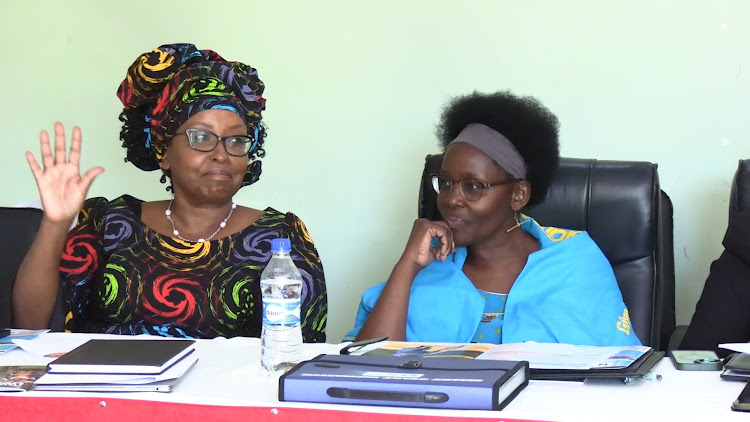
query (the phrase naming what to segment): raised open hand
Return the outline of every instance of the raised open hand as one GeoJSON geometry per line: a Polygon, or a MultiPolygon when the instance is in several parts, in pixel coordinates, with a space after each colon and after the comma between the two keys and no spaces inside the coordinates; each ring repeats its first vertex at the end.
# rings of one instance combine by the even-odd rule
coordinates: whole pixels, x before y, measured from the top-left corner
{"type": "Polygon", "coordinates": [[[101,167],[93,167],[81,176],[79,165],[82,141],[82,134],[80,128],[74,126],[72,136],[69,155],[66,151],[66,142],[64,128],[61,123],[55,122],[55,151],[53,156],[47,131],[41,131],[40,136],[41,157],[44,168],[40,166],[31,152],[26,151],[26,157],[37,184],[45,213],[45,217],[53,221],[70,223],[73,217],[77,215],[83,205],[89,188],[94,179],[105,170],[101,167]]]}

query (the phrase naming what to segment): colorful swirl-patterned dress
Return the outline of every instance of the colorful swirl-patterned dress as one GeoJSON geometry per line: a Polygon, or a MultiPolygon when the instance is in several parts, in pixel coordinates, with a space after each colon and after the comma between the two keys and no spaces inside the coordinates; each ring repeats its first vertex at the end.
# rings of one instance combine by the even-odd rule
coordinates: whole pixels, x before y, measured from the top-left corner
{"type": "Polygon", "coordinates": [[[270,240],[277,237],[290,237],[292,245],[292,257],[303,277],[301,316],[304,342],[324,342],[327,313],[327,296],[322,265],[314,245],[302,221],[290,212],[285,214],[268,207],[258,221],[236,234],[202,243],[189,243],[153,231],[140,220],[142,200],[126,195],[110,201],[100,197],[86,200],[76,227],[70,233],[61,259],[60,273],[63,292],[66,329],[70,331],[125,334],[150,334],[166,336],[203,338],[243,336],[260,337],[262,309],[259,278],[271,256],[270,240]]]}

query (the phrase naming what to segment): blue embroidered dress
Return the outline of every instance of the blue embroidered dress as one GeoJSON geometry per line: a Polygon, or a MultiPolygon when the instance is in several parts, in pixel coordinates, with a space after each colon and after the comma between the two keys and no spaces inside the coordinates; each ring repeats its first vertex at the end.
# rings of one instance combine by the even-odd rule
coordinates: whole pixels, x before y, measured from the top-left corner
{"type": "Polygon", "coordinates": [[[502,329],[505,311],[505,307],[508,296],[507,294],[503,294],[488,292],[482,290],[478,290],[485,301],[485,306],[483,315],[475,335],[471,342],[499,344],[502,343],[502,329]]]}

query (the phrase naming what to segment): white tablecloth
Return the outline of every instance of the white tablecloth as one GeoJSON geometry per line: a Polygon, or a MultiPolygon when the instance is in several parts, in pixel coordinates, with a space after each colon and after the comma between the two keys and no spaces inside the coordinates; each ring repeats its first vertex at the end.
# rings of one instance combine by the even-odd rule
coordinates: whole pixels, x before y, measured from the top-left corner
{"type": "MultiPolygon", "coordinates": [[[[571,421],[582,421],[701,420],[713,421],[750,420],[750,415],[731,411],[730,406],[744,386],[743,382],[721,380],[718,372],[676,371],[668,359],[664,359],[654,368],[662,377],[661,381],[636,381],[628,385],[618,382],[594,382],[534,381],[501,412],[418,409],[391,407],[352,406],[283,402],[278,401],[278,378],[266,376],[260,368],[260,341],[256,338],[219,339],[197,341],[198,363],[178,385],[173,393],[119,393],[110,397],[198,404],[237,406],[263,406],[334,409],[351,411],[399,414],[501,418],[571,421]]],[[[53,359],[37,357],[17,348],[0,356],[0,365],[45,364],[53,359]]],[[[322,353],[336,354],[342,346],[330,344],[305,344],[303,350],[306,359],[322,353]]],[[[105,394],[61,393],[31,391],[24,393],[6,393],[33,396],[79,397],[84,396],[109,397],[105,394]]],[[[48,338],[78,336],[82,338],[103,337],[98,335],[48,333],[48,338]]],[[[0,409],[3,399],[0,394],[0,409]]]]}

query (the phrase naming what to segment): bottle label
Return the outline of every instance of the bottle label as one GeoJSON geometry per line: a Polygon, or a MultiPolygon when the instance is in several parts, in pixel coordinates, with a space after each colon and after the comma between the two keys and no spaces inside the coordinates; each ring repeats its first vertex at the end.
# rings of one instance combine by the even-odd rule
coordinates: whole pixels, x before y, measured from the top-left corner
{"type": "Polygon", "coordinates": [[[272,325],[296,325],[300,324],[300,299],[263,299],[263,318],[265,324],[272,325]]]}

